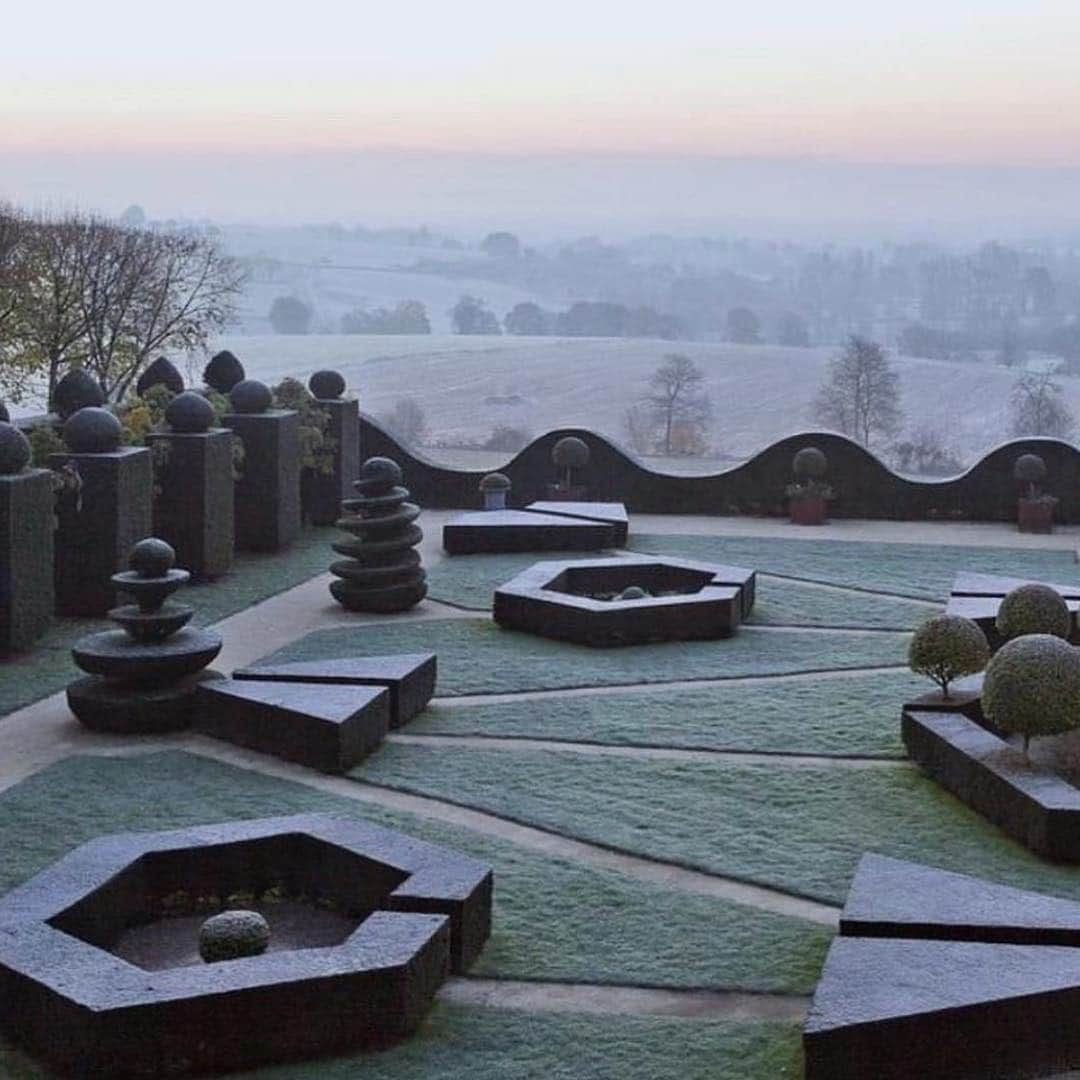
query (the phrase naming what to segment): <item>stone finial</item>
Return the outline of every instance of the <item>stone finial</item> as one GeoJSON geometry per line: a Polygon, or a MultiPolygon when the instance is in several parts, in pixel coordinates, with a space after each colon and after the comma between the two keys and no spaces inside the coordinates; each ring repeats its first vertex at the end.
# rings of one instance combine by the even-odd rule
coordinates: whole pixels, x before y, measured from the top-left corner
{"type": "Polygon", "coordinates": [[[61,419],[66,420],[83,408],[104,406],[106,399],[100,385],[88,372],[80,368],[71,368],[57,383],[52,395],[52,406],[61,419]]]}
{"type": "Polygon", "coordinates": [[[31,460],[31,447],[25,435],[17,428],[6,422],[0,422],[0,476],[14,475],[23,471],[31,460]]]}
{"type": "Polygon", "coordinates": [[[214,409],[205,396],[193,391],[185,391],[178,394],[168,403],[164,414],[166,422],[175,433],[201,433],[209,430],[214,421],[214,409]]]}
{"type": "Polygon", "coordinates": [[[230,402],[234,412],[241,414],[257,414],[266,412],[272,406],[273,396],[270,388],[260,381],[252,379],[245,379],[234,386],[229,393],[230,402]]]}
{"type": "Polygon", "coordinates": [[[314,373],[309,379],[308,388],[316,399],[329,400],[340,398],[344,394],[346,387],[345,379],[339,372],[332,370],[321,370],[314,373]]]}
{"type": "Polygon", "coordinates": [[[122,435],[121,423],[114,414],[105,408],[94,406],[89,406],[80,409],[67,419],[62,430],[62,437],[69,450],[74,453],[108,453],[114,451],[119,447],[122,435]]]}

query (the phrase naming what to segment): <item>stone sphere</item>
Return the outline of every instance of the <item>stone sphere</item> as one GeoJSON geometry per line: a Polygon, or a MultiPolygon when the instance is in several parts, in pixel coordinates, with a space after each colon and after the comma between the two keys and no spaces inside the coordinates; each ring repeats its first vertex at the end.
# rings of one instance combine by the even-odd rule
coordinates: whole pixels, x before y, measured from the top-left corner
{"type": "Polygon", "coordinates": [[[184,433],[206,432],[214,423],[214,409],[208,400],[202,395],[193,391],[185,391],[178,394],[170,401],[165,410],[165,420],[173,431],[184,433]]]}
{"type": "Polygon", "coordinates": [[[987,666],[982,689],[982,709],[991,723],[999,730],[1026,736],[1058,734],[1080,726],[1080,651],[1057,636],[1042,634],[1029,634],[1007,642],[995,655],[987,666]]]}
{"type": "Polygon", "coordinates": [[[53,394],[52,406],[61,418],[66,420],[80,410],[87,407],[97,407],[105,405],[105,396],[98,382],[82,368],[72,368],[58,381],[53,394]]]}
{"type": "Polygon", "coordinates": [[[176,554],[172,546],[158,538],[151,537],[141,540],[133,546],[129,555],[129,568],[141,577],[148,578],[157,578],[165,575],[175,566],[176,554]]]}
{"type": "Polygon", "coordinates": [[[31,447],[25,435],[17,428],[6,422],[0,422],[0,475],[13,475],[22,471],[29,463],[31,459],[31,447]]]}
{"type": "Polygon", "coordinates": [[[340,398],[344,394],[346,387],[345,380],[341,374],[332,370],[322,370],[315,372],[310,378],[307,386],[316,399],[328,400],[340,398]]]}
{"type": "Polygon", "coordinates": [[[384,457],[373,457],[366,460],[360,468],[359,480],[368,484],[381,483],[389,487],[398,485],[402,482],[403,474],[399,464],[392,459],[384,457]]]}
{"type": "Polygon", "coordinates": [[[828,467],[827,456],[817,447],[810,446],[800,449],[793,457],[793,470],[796,476],[811,478],[821,478],[826,472],[828,467]]]}
{"type": "Polygon", "coordinates": [[[623,601],[646,599],[650,594],[640,586],[632,585],[623,589],[616,599],[623,601]]]}
{"type": "Polygon", "coordinates": [[[1072,620],[1065,600],[1051,587],[1036,582],[1016,587],[1004,597],[996,617],[996,629],[1001,636],[1008,640],[1031,634],[1048,634],[1061,638],[1069,638],[1072,620]]]}
{"type": "Polygon", "coordinates": [[[1038,482],[1046,476],[1046,466],[1042,457],[1035,454],[1022,454],[1016,459],[1013,470],[1015,479],[1030,484],[1038,482]]]}
{"type": "Polygon", "coordinates": [[[112,412],[100,407],[85,407],[73,414],[65,423],[62,430],[63,439],[69,450],[74,453],[106,453],[116,450],[121,440],[122,430],[120,422],[112,412]]]}
{"type": "Polygon", "coordinates": [[[10,415],[8,409],[1,400],[0,403],[0,422],[6,423],[10,423],[10,415]]]}
{"type": "Polygon", "coordinates": [[[163,386],[173,394],[178,394],[184,391],[183,377],[177,368],[166,357],[162,356],[152,362],[141,375],[136,385],[136,391],[139,396],[144,395],[147,391],[156,386],[163,386]]]}
{"type": "Polygon", "coordinates": [[[251,379],[245,379],[234,386],[229,394],[231,405],[235,413],[250,414],[264,413],[272,404],[272,393],[268,386],[260,381],[251,379]]]}
{"type": "Polygon", "coordinates": [[[227,350],[223,350],[215,355],[204,368],[203,375],[203,381],[210,388],[222,394],[228,395],[233,387],[245,379],[245,372],[243,366],[233,353],[227,350]]]}
{"type": "Polygon", "coordinates": [[[503,474],[498,472],[485,475],[480,482],[479,486],[480,492],[499,491],[509,491],[511,487],[511,482],[509,478],[503,474]]]}
{"type": "Polygon", "coordinates": [[[552,462],[559,468],[581,468],[588,464],[590,457],[590,452],[586,443],[578,437],[568,436],[557,441],[552,450],[552,462]]]}
{"type": "Polygon", "coordinates": [[[229,910],[209,918],[201,925],[199,933],[199,953],[203,960],[208,963],[260,955],[266,951],[270,940],[270,927],[265,918],[257,912],[248,910],[229,910]]]}

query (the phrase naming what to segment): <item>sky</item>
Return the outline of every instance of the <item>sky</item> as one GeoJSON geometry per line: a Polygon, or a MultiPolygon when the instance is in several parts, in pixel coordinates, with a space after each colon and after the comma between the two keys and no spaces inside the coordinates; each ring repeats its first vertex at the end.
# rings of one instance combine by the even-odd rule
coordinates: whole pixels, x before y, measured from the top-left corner
{"type": "MultiPolygon", "coordinates": [[[[995,176],[1001,213],[1025,213],[1031,203],[1050,221],[1076,211],[1064,191],[1046,206],[1047,185],[1080,168],[1080,4],[1072,0],[914,0],[886,5],[866,0],[761,0],[755,3],[548,0],[535,6],[478,0],[373,4],[324,0],[198,0],[157,8],[128,0],[8,2],[0,50],[0,196],[34,204],[74,202],[108,210],[139,200],[158,213],[265,218],[349,216],[346,183],[396,216],[430,207],[465,210],[437,190],[450,158],[465,158],[481,171],[448,168],[481,198],[501,193],[500,212],[512,214],[516,201],[504,185],[512,175],[520,203],[544,199],[543,175],[562,183],[546,193],[577,213],[577,174],[593,199],[617,162],[621,181],[688,219],[687,180],[658,192],[655,179],[677,162],[700,176],[703,163],[757,163],[765,171],[859,177],[870,202],[848,201],[852,217],[881,212],[887,200],[866,177],[932,177],[995,176]],[[1003,177],[1015,187],[1021,173],[1033,182],[1001,203],[1003,177]]],[[[781,182],[767,213],[784,219],[784,186],[781,182]]],[[[722,208],[715,194],[700,191],[705,218],[722,208]]],[[[940,207],[926,206],[929,217],[954,214],[948,192],[940,207]]],[[[819,210],[843,210],[839,198],[825,199],[819,210]]],[[[726,175],[719,188],[736,187],[740,175],[726,175]]]]}

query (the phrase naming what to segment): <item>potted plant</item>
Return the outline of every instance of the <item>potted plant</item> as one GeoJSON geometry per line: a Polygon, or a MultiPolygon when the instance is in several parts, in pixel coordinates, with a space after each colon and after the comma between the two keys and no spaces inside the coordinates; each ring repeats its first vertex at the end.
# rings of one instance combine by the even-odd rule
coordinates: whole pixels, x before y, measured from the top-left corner
{"type": "Polygon", "coordinates": [[[588,488],[584,485],[574,482],[576,470],[582,469],[589,464],[590,456],[589,447],[581,438],[568,436],[557,441],[552,450],[552,461],[560,473],[559,481],[548,486],[548,498],[552,500],[567,501],[586,501],[588,497],[588,488]]]}
{"type": "Polygon", "coordinates": [[[827,520],[827,503],[833,496],[832,488],[821,479],[827,470],[828,464],[825,454],[817,447],[807,446],[798,451],[793,458],[793,470],[797,480],[786,488],[791,522],[800,525],[816,526],[825,524],[827,520]]]}
{"type": "Polygon", "coordinates": [[[1039,491],[1038,484],[1046,475],[1046,466],[1044,460],[1037,454],[1024,454],[1019,456],[1014,464],[1014,478],[1026,487],[1019,496],[1017,517],[1018,531],[1033,533],[1048,533],[1052,531],[1054,505],[1057,501],[1056,497],[1039,491]]]}
{"type": "Polygon", "coordinates": [[[478,487],[483,499],[483,509],[492,511],[505,509],[507,497],[511,486],[511,481],[504,474],[496,472],[483,477],[478,487]]]}

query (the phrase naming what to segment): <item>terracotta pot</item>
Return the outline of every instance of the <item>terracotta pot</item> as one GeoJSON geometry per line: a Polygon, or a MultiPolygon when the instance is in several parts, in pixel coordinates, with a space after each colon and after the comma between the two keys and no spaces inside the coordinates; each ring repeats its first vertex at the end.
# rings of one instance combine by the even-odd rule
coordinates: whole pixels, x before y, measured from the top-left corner
{"type": "Polygon", "coordinates": [[[1050,500],[1022,498],[1018,499],[1018,513],[1017,517],[1018,531],[1032,533],[1052,533],[1054,503],[1050,500]]]}
{"type": "Polygon", "coordinates": [[[790,521],[795,524],[809,526],[819,526],[827,523],[827,503],[825,499],[819,496],[803,496],[790,498],[790,521]]]}

